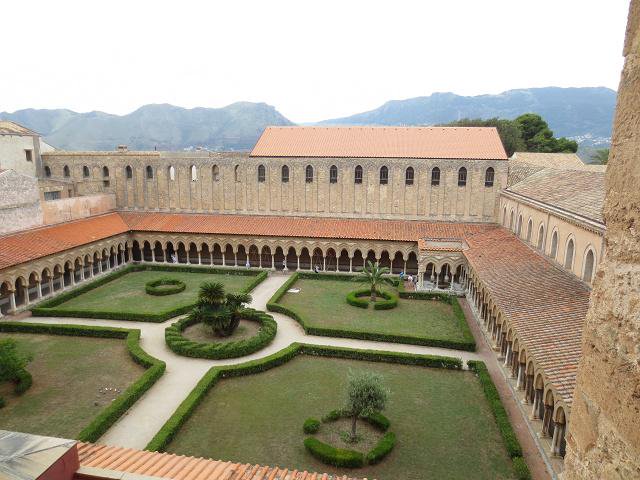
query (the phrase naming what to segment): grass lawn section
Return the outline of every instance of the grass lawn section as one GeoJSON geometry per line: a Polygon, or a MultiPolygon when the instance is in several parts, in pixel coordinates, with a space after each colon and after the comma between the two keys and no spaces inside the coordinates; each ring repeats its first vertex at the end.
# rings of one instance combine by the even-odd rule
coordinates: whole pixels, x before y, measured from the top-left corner
{"type": "Polygon", "coordinates": [[[165,271],[139,271],[129,273],[71,299],[55,307],[51,310],[86,310],[99,312],[146,313],[153,314],[190,305],[196,302],[199,286],[205,282],[222,282],[225,286],[225,290],[229,292],[237,292],[256,278],[252,276],[165,271]],[[183,281],[186,285],[186,289],[180,293],[164,296],[158,296],[148,295],[145,291],[145,283],[164,277],[169,277],[183,281]]]}
{"type": "Polygon", "coordinates": [[[340,330],[382,334],[402,335],[420,338],[455,341],[467,341],[472,335],[465,336],[468,325],[461,326],[454,313],[452,306],[444,302],[419,300],[399,299],[397,307],[389,310],[374,310],[372,305],[365,309],[355,307],[346,303],[346,296],[348,292],[362,286],[362,283],[328,280],[299,279],[293,286],[300,289],[300,293],[287,293],[277,302],[292,309],[302,317],[307,327],[327,328],[340,330]]]}
{"type": "Polygon", "coordinates": [[[124,340],[18,333],[1,333],[0,338],[11,338],[16,339],[19,351],[30,355],[34,359],[26,366],[33,378],[33,385],[21,397],[13,394],[13,385],[9,382],[0,383],[0,396],[4,397],[8,404],[0,412],[0,429],[12,430],[57,437],[74,438],[115,398],[139,378],[146,370],[131,360],[124,340]]]}
{"type": "Polygon", "coordinates": [[[511,464],[477,378],[472,373],[420,367],[337,359],[300,356],[284,365],[259,374],[222,380],[210,391],[167,448],[168,452],[211,458],[323,472],[347,474],[358,477],[376,478],[380,480],[442,478],[504,479],[513,477],[511,464]],[[350,368],[370,370],[381,374],[391,393],[385,414],[391,422],[390,430],[396,433],[398,440],[395,448],[380,464],[353,470],[340,470],[315,460],[304,448],[302,426],[305,419],[311,417],[319,418],[331,410],[342,406],[347,373],[350,368]]]}

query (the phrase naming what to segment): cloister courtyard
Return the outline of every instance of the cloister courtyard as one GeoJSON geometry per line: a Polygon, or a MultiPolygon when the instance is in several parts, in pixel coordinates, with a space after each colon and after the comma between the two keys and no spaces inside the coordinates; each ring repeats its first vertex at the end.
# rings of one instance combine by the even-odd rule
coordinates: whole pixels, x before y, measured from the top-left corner
{"type": "MultiPolygon", "coordinates": [[[[33,387],[18,397],[6,384],[0,385],[0,395],[7,401],[0,417],[0,428],[135,448],[144,448],[229,461],[285,465],[290,468],[382,479],[394,478],[394,472],[403,471],[403,478],[524,478],[515,469],[511,459],[517,457],[505,436],[514,436],[503,409],[487,391],[496,391],[492,383],[467,370],[466,362],[482,359],[474,352],[475,342],[459,299],[445,295],[409,298],[402,281],[383,288],[398,300],[396,306],[388,310],[354,307],[345,300],[350,291],[364,286],[351,274],[270,272],[258,269],[144,263],[119,266],[32,306],[32,316],[24,315],[18,321],[0,322],[0,339],[12,337],[31,360],[26,367],[33,376],[33,387]],[[381,462],[352,470],[321,462],[305,449],[302,423],[309,417],[319,417],[343,405],[346,377],[349,370],[364,370],[379,373],[392,394],[385,413],[398,440],[394,448],[381,462]],[[168,345],[168,330],[194,306],[203,282],[221,282],[227,292],[250,291],[254,299],[249,306],[270,315],[278,329],[254,351],[244,347],[261,336],[266,324],[243,320],[235,334],[223,340],[213,338],[205,325],[187,325],[177,342],[179,349],[168,345]],[[150,281],[170,277],[185,288],[172,294],[147,294],[150,281]],[[202,354],[223,343],[226,357],[202,354]]],[[[345,448],[335,428],[320,439],[336,443],[336,448],[345,448]]]]}

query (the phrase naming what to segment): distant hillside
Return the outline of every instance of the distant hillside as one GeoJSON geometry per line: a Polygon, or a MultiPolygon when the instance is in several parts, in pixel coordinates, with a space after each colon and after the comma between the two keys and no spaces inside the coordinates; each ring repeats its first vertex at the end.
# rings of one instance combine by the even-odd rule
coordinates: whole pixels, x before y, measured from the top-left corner
{"type": "Polygon", "coordinates": [[[222,108],[201,108],[187,109],[166,104],[146,105],[127,115],[120,116],[99,112],[77,113],[66,109],[48,110],[25,109],[10,113],[0,113],[0,118],[14,121],[42,134],[47,142],[60,149],[75,150],[112,150],[119,144],[127,144],[130,149],[149,150],[181,150],[200,146],[212,150],[246,150],[252,148],[265,127],[271,125],[293,125],[273,107],[263,103],[238,102],[222,108]]]}
{"type": "Polygon", "coordinates": [[[532,112],[539,114],[546,120],[556,136],[572,137],[582,144],[589,145],[609,144],[616,98],[616,91],[604,87],[586,88],[569,88],[547,87],[538,88],[510,90],[497,95],[462,96],[451,93],[435,93],[429,96],[390,101],[374,110],[342,118],[327,120],[319,123],[329,125],[430,125],[450,122],[464,118],[489,118],[496,117],[512,119],[523,113],[532,112]]]}

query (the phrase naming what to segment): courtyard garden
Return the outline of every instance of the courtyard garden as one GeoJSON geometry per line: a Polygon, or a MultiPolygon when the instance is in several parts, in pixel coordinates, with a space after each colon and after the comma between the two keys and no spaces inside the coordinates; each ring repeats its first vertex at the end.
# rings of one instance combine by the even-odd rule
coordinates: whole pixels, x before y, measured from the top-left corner
{"type": "Polygon", "coordinates": [[[182,426],[176,429],[165,450],[173,453],[268,465],[284,465],[292,469],[346,474],[365,478],[391,479],[400,476],[407,479],[444,478],[505,479],[514,478],[513,467],[481,385],[474,373],[450,369],[456,366],[445,362],[446,368],[427,368],[423,366],[386,363],[357,360],[342,358],[320,358],[316,355],[327,355],[320,349],[312,355],[298,356],[281,365],[258,374],[218,380],[207,393],[200,392],[199,402],[190,416],[186,415],[182,426]],[[349,372],[366,371],[380,377],[389,392],[384,415],[391,425],[389,433],[397,440],[393,449],[381,460],[356,469],[331,466],[317,458],[304,445],[312,438],[341,449],[372,450],[385,434],[373,425],[363,422],[357,427],[362,440],[355,448],[344,435],[351,425],[350,418],[335,418],[324,422],[316,429],[304,422],[310,418],[320,419],[344,404],[349,372]]]}
{"type": "Polygon", "coordinates": [[[266,272],[243,270],[229,270],[201,267],[179,267],[151,265],[129,267],[42,303],[32,310],[34,315],[47,316],[67,316],[148,321],[163,321],[174,316],[188,312],[196,302],[200,285],[205,282],[221,282],[230,292],[249,291],[266,276],[266,272]]]}
{"type": "Polygon", "coordinates": [[[382,294],[389,293],[388,298],[380,294],[375,302],[371,302],[363,284],[358,281],[358,277],[348,276],[315,275],[306,273],[294,275],[270,301],[267,308],[289,315],[299,321],[309,334],[396,342],[475,351],[475,343],[461,308],[455,297],[437,296],[430,300],[399,298],[397,289],[389,284],[380,288],[382,294]]]}
{"type": "MultiPolygon", "coordinates": [[[[123,393],[131,388],[145,376],[145,368],[132,359],[130,347],[124,339],[12,332],[0,332],[0,341],[13,340],[20,355],[29,359],[26,369],[32,377],[32,386],[22,393],[17,392],[11,382],[0,382],[0,395],[4,400],[5,405],[0,411],[0,429],[11,430],[67,438],[79,438],[83,432],[90,438],[93,430],[98,433],[112,423],[104,414],[113,414],[124,398],[123,393]],[[98,430],[86,428],[93,424],[98,430]]],[[[120,336],[128,336],[126,330],[120,336]]],[[[4,323],[3,329],[8,328],[4,323]]]]}

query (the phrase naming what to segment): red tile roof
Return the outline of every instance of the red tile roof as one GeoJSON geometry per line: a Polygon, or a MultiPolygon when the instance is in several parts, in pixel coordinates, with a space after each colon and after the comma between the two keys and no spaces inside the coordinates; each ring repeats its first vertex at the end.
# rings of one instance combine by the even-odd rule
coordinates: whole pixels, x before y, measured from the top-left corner
{"type": "Polygon", "coordinates": [[[425,158],[448,159],[491,159],[508,160],[496,128],[492,127],[268,127],[263,131],[250,156],[267,157],[341,157],[364,158],[425,158]]]}
{"type": "Polygon", "coordinates": [[[501,227],[468,238],[469,248],[465,254],[473,270],[488,290],[496,305],[514,328],[518,337],[542,369],[556,391],[567,404],[571,404],[575,383],[577,366],[581,355],[581,337],[589,302],[590,289],[570,273],[557,266],[519,240],[513,233],[501,227]]]}
{"type": "Polygon", "coordinates": [[[117,212],[56,225],[42,227],[0,236],[0,270],[18,264],[40,258],[116,235],[130,231],[129,228],[117,212]]]}
{"type": "Polygon", "coordinates": [[[84,443],[78,442],[78,450],[81,467],[90,467],[175,480],[357,480],[350,477],[314,473],[305,471],[291,470],[258,465],[244,464],[155,452],[144,451],[84,443]]]}

